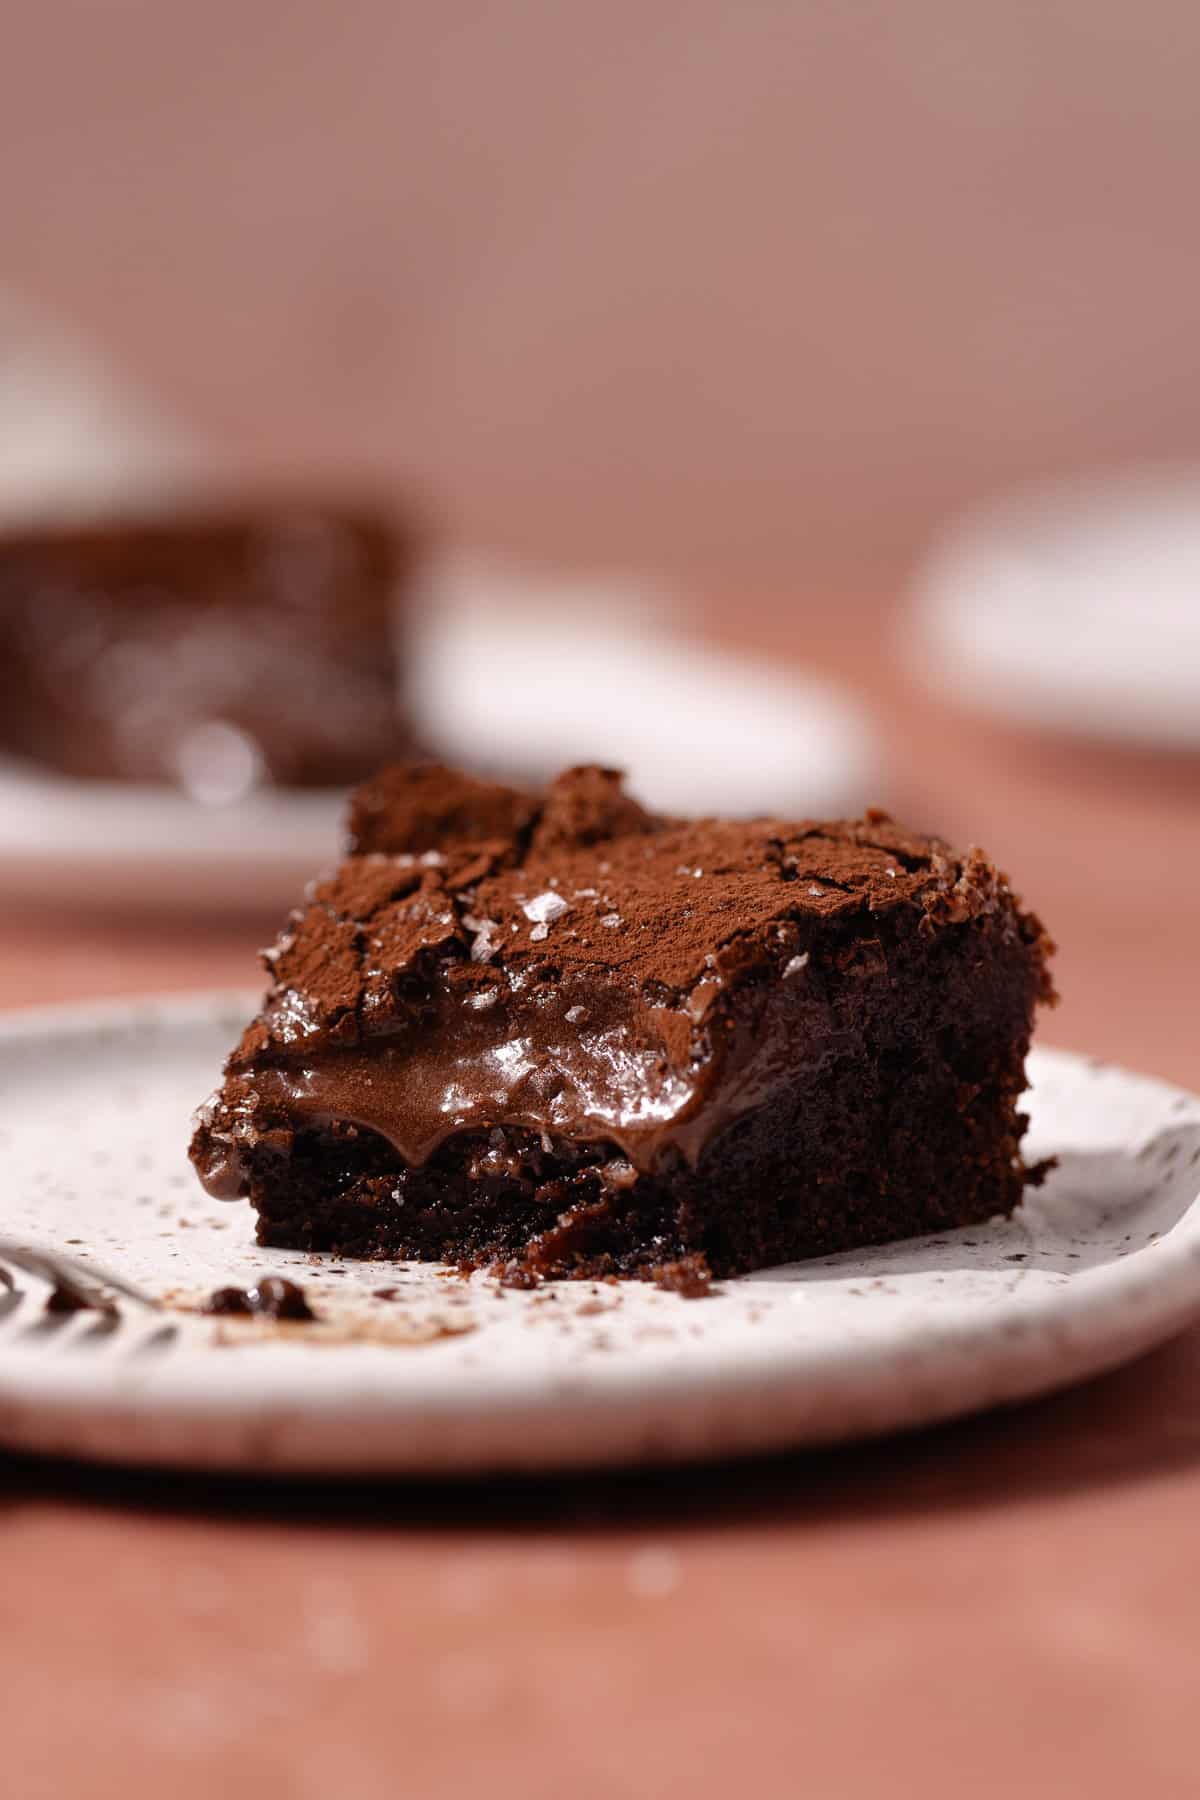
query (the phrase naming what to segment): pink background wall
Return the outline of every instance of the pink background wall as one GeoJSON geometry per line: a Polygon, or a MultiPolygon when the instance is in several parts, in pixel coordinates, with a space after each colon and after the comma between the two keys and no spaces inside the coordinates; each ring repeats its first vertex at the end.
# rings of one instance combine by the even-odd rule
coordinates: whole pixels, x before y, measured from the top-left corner
{"type": "Polygon", "coordinates": [[[1200,8],[1186,0],[823,0],[511,0],[506,4],[331,0],[49,0],[7,12],[0,54],[0,272],[92,328],[202,429],[255,464],[358,462],[416,474],[451,506],[463,531],[530,547],[756,575],[894,566],[940,515],[974,493],[1044,470],[1200,446],[1200,8]]]}

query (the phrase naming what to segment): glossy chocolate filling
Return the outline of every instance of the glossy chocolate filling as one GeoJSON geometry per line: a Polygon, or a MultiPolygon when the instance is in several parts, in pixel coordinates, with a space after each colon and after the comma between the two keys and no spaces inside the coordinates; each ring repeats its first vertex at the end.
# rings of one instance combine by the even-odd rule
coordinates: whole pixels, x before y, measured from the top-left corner
{"type": "Polygon", "coordinates": [[[679,1008],[648,1008],[639,996],[578,981],[516,990],[504,981],[467,996],[442,992],[404,1026],[347,1047],[322,1046],[228,1078],[224,1129],[210,1131],[199,1171],[205,1186],[215,1197],[233,1199],[245,1192],[247,1176],[242,1154],[299,1125],[353,1124],[384,1137],[407,1167],[420,1168],[451,1137],[499,1127],[523,1128],[553,1138],[613,1144],[640,1173],[648,1173],[670,1152],[695,1167],[709,1142],[795,1077],[797,1011],[804,983],[791,979],[764,988],[758,1006],[740,1006],[734,1025],[717,998],[699,1022],[679,1008]]]}

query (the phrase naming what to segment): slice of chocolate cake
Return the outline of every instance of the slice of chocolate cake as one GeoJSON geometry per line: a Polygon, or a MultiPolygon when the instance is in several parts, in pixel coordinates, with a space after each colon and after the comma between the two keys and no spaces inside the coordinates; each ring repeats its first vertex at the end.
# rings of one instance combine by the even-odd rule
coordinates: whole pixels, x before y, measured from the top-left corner
{"type": "Polygon", "coordinates": [[[520,1276],[647,1272],[697,1256],[719,1275],[982,1220],[1012,1210],[1021,1198],[1024,1066],[1035,1005],[1051,998],[1045,934],[984,856],[903,831],[880,812],[854,823],[690,821],[649,816],[623,793],[618,775],[595,767],[568,771],[541,799],[430,767],[389,770],[354,798],[351,859],[312,890],[267,958],[273,980],[263,1009],[231,1056],[222,1088],[200,1113],[191,1156],[211,1194],[252,1200],[264,1244],[508,1266],[520,1276]]]}
{"type": "Polygon", "coordinates": [[[230,510],[0,536],[0,747],[71,776],[175,784],[206,802],[233,800],[262,780],[296,786],[349,784],[411,749],[410,731],[399,713],[395,621],[396,593],[414,558],[411,534],[388,517],[357,508],[275,501],[230,510]]]}

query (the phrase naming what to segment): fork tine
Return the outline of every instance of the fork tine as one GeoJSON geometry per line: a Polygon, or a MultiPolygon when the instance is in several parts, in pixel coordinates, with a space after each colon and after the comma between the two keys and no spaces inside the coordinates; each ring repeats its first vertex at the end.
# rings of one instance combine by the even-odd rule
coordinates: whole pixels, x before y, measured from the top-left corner
{"type": "Polygon", "coordinates": [[[166,1350],[179,1339],[181,1335],[179,1325],[167,1324],[157,1328],[130,1348],[129,1354],[134,1356],[153,1355],[166,1350]]]}
{"type": "Polygon", "coordinates": [[[0,1339],[10,1345],[43,1343],[64,1352],[108,1349],[134,1357],[161,1354],[177,1341],[181,1335],[179,1323],[163,1320],[163,1303],[107,1270],[64,1252],[48,1250],[0,1236],[0,1339]],[[134,1301],[143,1314],[151,1315],[140,1322],[118,1308],[113,1293],[134,1301]],[[15,1281],[13,1268],[43,1284],[43,1293],[15,1281]]]}
{"type": "Polygon", "coordinates": [[[97,1315],[93,1321],[82,1327],[67,1340],[70,1349],[88,1348],[98,1340],[106,1339],[121,1328],[120,1316],[114,1311],[97,1315]]]}
{"type": "MultiPolygon", "coordinates": [[[[61,1251],[47,1251],[0,1236],[0,1259],[54,1284],[76,1292],[85,1305],[103,1310],[113,1304],[103,1289],[110,1289],[147,1308],[160,1311],[160,1302],[107,1269],[92,1265],[61,1251]]],[[[10,1276],[6,1286],[13,1286],[10,1276]]]]}

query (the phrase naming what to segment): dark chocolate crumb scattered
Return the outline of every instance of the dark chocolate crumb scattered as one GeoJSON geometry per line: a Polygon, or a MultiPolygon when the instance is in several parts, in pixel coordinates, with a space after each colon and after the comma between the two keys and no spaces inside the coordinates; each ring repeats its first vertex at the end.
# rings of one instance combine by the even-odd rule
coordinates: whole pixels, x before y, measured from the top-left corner
{"type": "Polygon", "coordinates": [[[704,1256],[700,1254],[691,1254],[654,1268],[651,1273],[655,1285],[672,1292],[685,1299],[707,1298],[720,1290],[714,1288],[712,1273],[704,1256]]]}
{"type": "Polygon", "coordinates": [[[521,1262],[514,1259],[496,1266],[495,1271],[499,1287],[525,1290],[538,1288],[541,1284],[541,1277],[537,1272],[521,1262]]]}
{"type": "Polygon", "coordinates": [[[202,1308],[205,1313],[222,1316],[261,1316],[283,1321],[298,1322],[316,1321],[318,1315],[314,1313],[301,1287],[283,1277],[266,1277],[256,1285],[245,1289],[229,1286],[213,1291],[202,1308]]]}
{"type": "Polygon", "coordinates": [[[114,1302],[103,1297],[94,1297],[66,1278],[61,1278],[55,1285],[44,1303],[45,1312],[51,1314],[67,1314],[83,1311],[96,1311],[113,1317],[119,1312],[114,1302]]]}
{"type": "Polygon", "coordinates": [[[227,1286],[213,1291],[201,1309],[207,1314],[222,1316],[250,1316],[255,1310],[248,1291],[232,1286],[227,1286]]]}

